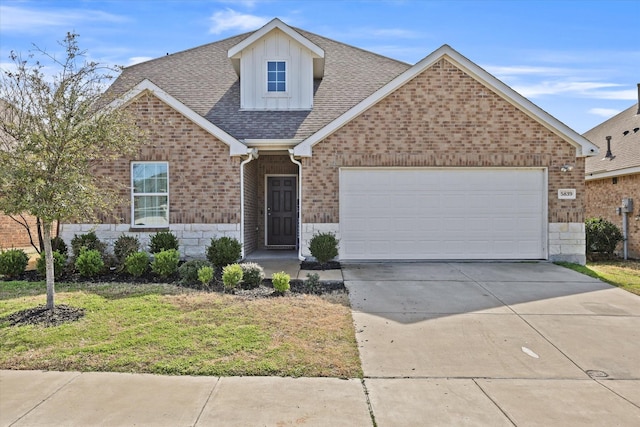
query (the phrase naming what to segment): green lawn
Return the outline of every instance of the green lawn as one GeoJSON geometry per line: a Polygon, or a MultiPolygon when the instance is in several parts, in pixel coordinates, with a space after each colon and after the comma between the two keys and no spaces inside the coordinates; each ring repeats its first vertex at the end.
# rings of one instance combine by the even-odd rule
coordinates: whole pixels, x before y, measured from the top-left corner
{"type": "MultiPolygon", "coordinates": [[[[245,300],[233,296],[195,291],[171,285],[107,284],[75,284],[57,284],[56,303],[85,308],[86,316],[80,320],[54,327],[10,326],[7,321],[0,321],[0,369],[30,369],[128,372],[185,375],[256,375],[358,377],[362,375],[351,314],[345,297],[331,299],[304,295],[245,300]]],[[[43,282],[0,282],[0,318],[17,311],[45,304],[45,286],[43,282]]]]}
{"type": "Polygon", "coordinates": [[[640,295],[640,261],[601,261],[597,262],[589,262],[585,267],[577,264],[561,263],[557,263],[559,264],[616,286],[635,294],[640,295]]]}

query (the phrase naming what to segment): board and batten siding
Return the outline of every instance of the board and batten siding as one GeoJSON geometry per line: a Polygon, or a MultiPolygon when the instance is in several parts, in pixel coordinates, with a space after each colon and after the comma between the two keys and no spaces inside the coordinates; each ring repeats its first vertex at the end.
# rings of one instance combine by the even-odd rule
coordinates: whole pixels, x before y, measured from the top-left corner
{"type": "Polygon", "coordinates": [[[240,63],[241,75],[240,83],[241,89],[241,108],[249,110],[308,110],[312,108],[313,102],[313,59],[310,51],[298,42],[294,40],[280,30],[276,29],[256,43],[242,50],[240,63]],[[267,61],[286,61],[286,79],[287,91],[268,93],[266,85],[267,68],[267,61]]]}

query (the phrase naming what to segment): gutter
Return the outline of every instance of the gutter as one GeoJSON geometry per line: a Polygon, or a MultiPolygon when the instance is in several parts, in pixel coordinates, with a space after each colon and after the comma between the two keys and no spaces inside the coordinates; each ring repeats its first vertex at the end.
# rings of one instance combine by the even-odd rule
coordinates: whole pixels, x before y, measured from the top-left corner
{"type": "Polygon", "coordinates": [[[302,216],[301,218],[302,210],[302,164],[294,158],[294,152],[293,148],[288,150],[290,159],[294,164],[298,165],[298,219],[297,217],[298,224],[297,228],[298,240],[298,259],[304,262],[305,258],[302,254],[302,216]]]}
{"type": "Polygon", "coordinates": [[[242,161],[240,165],[240,173],[241,207],[240,230],[241,252],[241,259],[245,259],[245,249],[244,245],[245,239],[245,213],[244,180],[244,166],[253,160],[258,158],[258,151],[255,147],[251,149],[247,150],[248,158],[242,161]]]}

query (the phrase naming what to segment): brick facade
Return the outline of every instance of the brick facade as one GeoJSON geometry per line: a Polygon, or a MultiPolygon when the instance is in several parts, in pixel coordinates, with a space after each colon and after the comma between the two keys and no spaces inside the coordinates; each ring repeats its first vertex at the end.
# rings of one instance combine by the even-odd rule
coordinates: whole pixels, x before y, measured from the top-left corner
{"type": "MultiPolygon", "coordinates": [[[[31,246],[30,240],[27,232],[23,226],[17,223],[7,215],[0,215],[0,250],[14,248],[30,248],[31,246]]],[[[36,226],[36,218],[26,215],[24,217],[27,221],[32,233],[35,245],[38,245],[36,226]]],[[[13,216],[18,219],[23,220],[18,216],[13,216]]]]}
{"type": "MultiPolygon", "coordinates": [[[[303,158],[302,244],[304,253],[314,231],[339,231],[339,168],[360,166],[421,167],[529,167],[547,168],[548,188],[549,257],[553,258],[567,250],[579,261],[584,257],[584,230],[579,228],[584,220],[585,185],[584,180],[584,159],[576,157],[576,148],[446,60],[442,59],[315,146],[312,157],[303,158]],[[557,190],[561,188],[576,188],[576,200],[558,200],[557,190]],[[573,165],[573,171],[562,173],[559,168],[565,164],[573,165]]],[[[229,156],[229,147],[152,95],[144,94],[129,106],[139,117],[139,125],[148,131],[148,141],[134,159],[123,159],[98,166],[95,173],[120,185],[125,202],[111,213],[103,215],[101,230],[114,239],[120,234],[130,232],[130,161],[169,161],[170,225],[191,248],[189,252],[198,253],[197,244],[205,245],[208,237],[222,233],[240,237],[240,158],[229,156]]],[[[287,155],[261,153],[259,158],[246,164],[243,177],[245,194],[244,243],[245,254],[264,247],[265,176],[270,175],[298,175],[298,168],[287,155]]],[[[65,229],[68,236],[72,229],[84,229],[91,225],[78,225],[65,229]]]]}
{"type": "Polygon", "coordinates": [[[105,182],[119,187],[123,202],[111,212],[100,215],[101,224],[64,224],[61,233],[62,238],[69,241],[75,234],[95,229],[101,238],[111,244],[121,234],[136,234],[144,242],[155,229],[131,229],[130,161],[167,161],[169,165],[169,216],[170,230],[178,235],[184,254],[188,256],[204,257],[204,249],[212,237],[226,235],[240,239],[240,157],[230,157],[228,146],[154,96],[148,93],[142,95],[128,106],[138,117],[137,124],[148,133],[146,142],[135,157],[107,162],[95,166],[93,172],[105,182]]]}
{"type": "MultiPolygon", "coordinates": [[[[621,206],[623,198],[634,198],[634,212],[628,215],[628,257],[636,259],[640,259],[640,174],[635,174],[611,178],[607,178],[590,180],[586,182],[587,193],[585,206],[586,208],[586,218],[597,217],[606,219],[616,225],[622,230],[622,215],[616,214],[616,208],[621,206]]],[[[622,242],[618,247],[617,253],[622,254],[622,242]]]]}
{"type": "Polygon", "coordinates": [[[303,223],[337,223],[339,219],[339,168],[345,166],[478,167],[548,167],[548,217],[550,223],[580,223],[584,221],[584,158],[576,158],[576,148],[553,133],[446,60],[442,59],[380,102],[313,147],[313,156],[303,159],[303,223]],[[577,192],[576,200],[558,200],[557,190],[561,188],[575,188],[577,192]],[[560,168],[564,163],[575,166],[571,172],[561,173],[560,168]]]}

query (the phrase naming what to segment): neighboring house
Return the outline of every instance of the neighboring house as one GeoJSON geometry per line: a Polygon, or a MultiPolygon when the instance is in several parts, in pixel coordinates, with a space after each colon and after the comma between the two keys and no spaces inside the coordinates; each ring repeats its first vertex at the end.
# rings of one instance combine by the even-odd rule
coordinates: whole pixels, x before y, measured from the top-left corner
{"type": "Polygon", "coordinates": [[[622,208],[622,199],[629,198],[633,200],[633,211],[627,214],[628,246],[628,257],[640,259],[640,84],[638,84],[638,93],[639,103],[622,112],[585,133],[584,137],[600,147],[600,155],[586,159],[586,217],[599,217],[607,219],[623,230],[623,214],[616,208],[622,208]]]}
{"type": "Polygon", "coordinates": [[[184,256],[202,256],[212,236],[231,235],[242,242],[244,256],[260,249],[296,249],[301,257],[308,255],[308,242],[315,232],[335,232],[340,240],[340,260],[411,259],[545,259],[584,262],[584,157],[596,154],[598,148],[448,46],[441,47],[413,66],[293,28],[275,18],[261,29],[126,68],[109,90],[119,99],[112,103],[138,113],[140,125],[149,132],[149,140],[136,157],[103,164],[95,170],[131,189],[123,194],[131,201],[102,218],[102,224],[63,224],[62,235],[67,241],[75,234],[95,229],[101,238],[113,241],[122,233],[147,237],[158,230],[170,230],[178,235],[184,256]]]}

